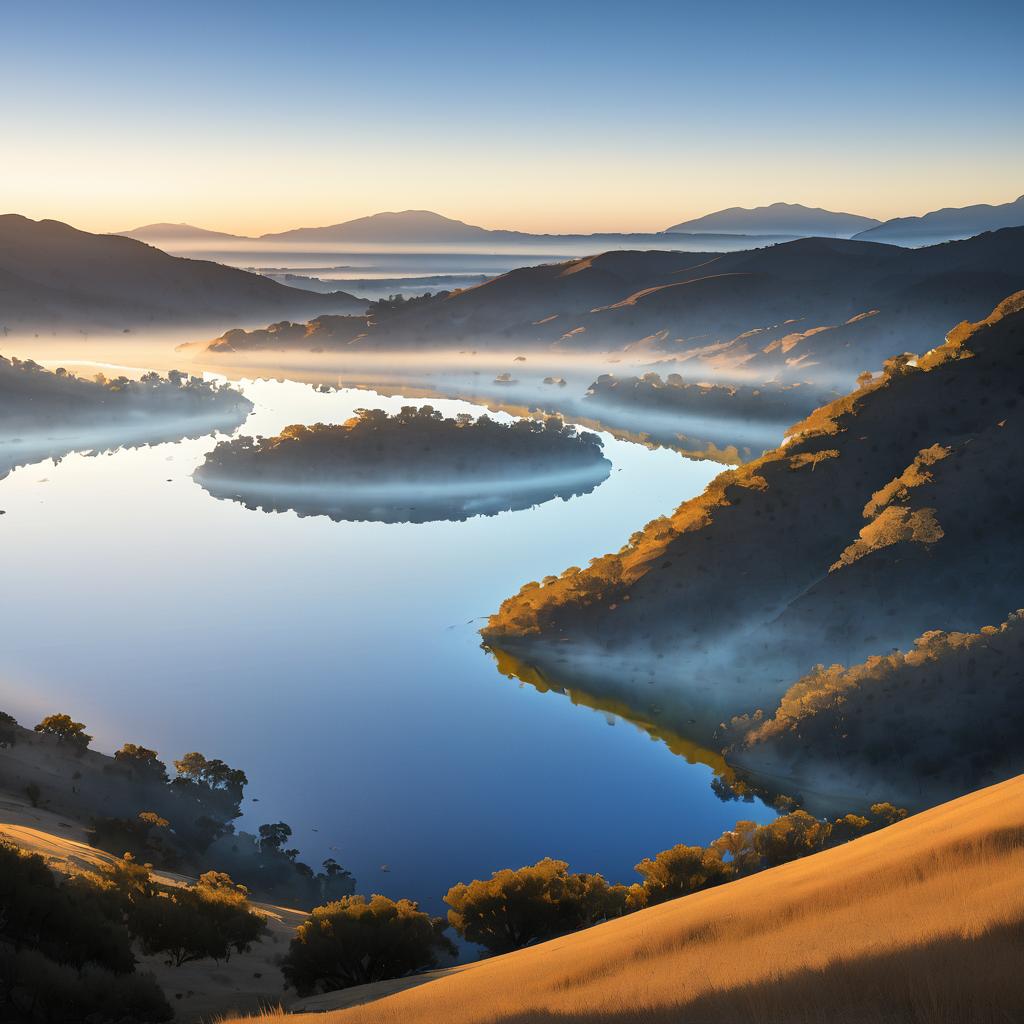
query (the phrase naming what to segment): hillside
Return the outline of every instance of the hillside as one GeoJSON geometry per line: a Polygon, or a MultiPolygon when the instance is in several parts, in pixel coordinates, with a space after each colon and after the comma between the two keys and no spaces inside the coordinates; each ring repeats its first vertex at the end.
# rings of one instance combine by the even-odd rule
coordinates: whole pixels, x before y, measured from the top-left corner
{"type": "Polygon", "coordinates": [[[226,326],[240,322],[257,323],[285,316],[308,317],[323,312],[355,313],[365,310],[365,302],[343,292],[321,295],[288,287],[251,273],[208,262],[174,257],[141,242],[120,236],[90,234],[53,220],[34,221],[14,214],[0,216],[0,326],[12,331],[104,329],[120,331],[204,324],[226,326]]]}
{"type": "MultiPolygon", "coordinates": [[[[176,967],[168,964],[164,955],[147,956],[137,953],[139,972],[152,973],[172,1004],[178,1021],[193,1022],[232,1012],[254,1012],[279,1000],[285,986],[277,961],[287,947],[297,925],[305,918],[305,912],[265,903],[253,903],[254,909],[266,920],[267,932],[247,953],[236,954],[226,961],[199,960],[176,967]]],[[[95,871],[116,861],[113,856],[88,845],[86,828],[62,815],[30,806],[22,799],[0,792],[0,840],[7,839],[23,850],[41,856],[52,869],[71,875],[95,871]]],[[[173,886],[195,881],[188,876],[159,870],[153,874],[156,881],[173,886]]]]}
{"type": "Polygon", "coordinates": [[[873,218],[780,202],[767,206],[752,208],[732,207],[665,228],[666,233],[716,233],[750,235],[790,235],[795,236],[850,237],[880,225],[879,221],[873,218]]]}
{"type": "Polygon", "coordinates": [[[979,204],[961,208],[943,208],[918,217],[906,217],[896,218],[862,231],[854,237],[862,240],[912,246],[931,245],[947,241],[967,238],[982,232],[1024,226],[1024,195],[1013,201],[999,205],[979,204]]]}
{"type": "MultiPolygon", "coordinates": [[[[906,649],[929,630],[977,632],[1024,604],[1021,586],[1024,557],[1019,543],[1024,504],[1018,481],[1024,425],[1019,412],[1024,360],[1024,296],[1022,291],[1003,302],[987,320],[955,328],[946,342],[921,359],[893,358],[884,373],[790,429],[791,441],[739,469],[721,474],[702,495],[636,533],[623,549],[540,585],[532,582],[505,603],[483,631],[489,645],[516,657],[556,685],[574,685],[631,709],[640,717],[710,747],[721,746],[716,727],[733,716],[775,708],[786,689],[818,663],[851,665],[894,648],[906,649]]],[[[896,778],[887,798],[918,808],[995,779],[983,758],[955,782],[943,774],[896,778]]],[[[819,802],[856,807],[865,799],[852,780],[841,776],[819,802]]],[[[998,688],[984,688],[970,697],[971,680],[957,676],[946,683],[995,712],[1001,699],[998,688]]],[[[937,757],[959,755],[957,735],[936,718],[937,757]]],[[[1024,768],[1024,744],[1015,743],[1000,766],[1004,774],[1024,768]]],[[[792,780],[775,778],[772,787],[789,793],[792,780]]]]}
{"type": "MultiPolygon", "coordinates": [[[[875,369],[893,352],[930,347],[953,322],[982,317],[1004,296],[1024,286],[1024,230],[1010,229],[947,245],[916,250],[838,239],[804,239],[765,248],[724,254],[616,251],[584,259],[519,269],[472,288],[413,302],[374,304],[367,324],[337,319],[286,331],[231,333],[230,348],[298,347],[306,350],[344,346],[369,351],[454,348],[545,349],[570,353],[627,351],[686,362],[687,377],[705,371],[719,378],[808,380],[825,386],[848,385],[865,369],[875,369]]],[[[212,344],[225,349],[224,338],[212,344]]]]}
{"type": "Polygon", "coordinates": [[[733,740],[727,752],[730,762],[754,778],[784,776],[794,780],[795,789],[821,784],[821,779],[843,777],[845,787],[854,782],[862,792],[880,794],[912,789],[918,779],[942,779],[949,788],[966,790],[980,773],[999,778],[1016,770],[1024,717],[1024,611],[1016,611],[999,626],[986,626],[976,633],[930,631],[917,639],[909,650],[876,655],[855,666],[819,666],[791,686],[767,717],[735,719],[727,734],[733,740]]]}
{"type": "Polygon", "coordinates": [[[1024,915],[1024,779],[1016,778],[928,811],[840,847],[555,940],[450,972],[407,979],[405,990],[382,999],[401,985],[398,981],[311,999],[305,1003],[312,1012],[354,1006],[339,1012],[296,1018],[328,1024],[436,1024],[651,1024],[789,1024],[878,1024],[895,1021],[923,1024],[988,1024],[1015,1019],[1024,1011],[1024,989],[1017,966],[1022,952],[1021,927],[1024,915]]]}

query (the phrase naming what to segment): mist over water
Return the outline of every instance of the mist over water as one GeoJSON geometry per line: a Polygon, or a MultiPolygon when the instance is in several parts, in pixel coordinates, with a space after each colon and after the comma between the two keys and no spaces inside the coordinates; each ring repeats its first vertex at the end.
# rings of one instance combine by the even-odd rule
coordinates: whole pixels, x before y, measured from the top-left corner
{"type": "MultiPolygon", "coordinates": [[[[604,437],[612,472],[592,493],[515,512],[430,524],[341,523],[287,512],[264,514],[210,496],[191,476],[218,439],[212,436],[21,466],[0,482],[0,538],[5,551],[0,610],[6,640],[0,652],[0,706],[30,725],[46,713],[66,710],[88,724],[98,749],[111,750],[126,741],[146,744],[170,759],[196,749],[244,769],[251,780],[240,829],[285,819],[309,864],[332,855],[355,873],[361,890],[419,899],[436,912],[448,885],[550,855],[625,881],[638,859],[678,842],[707,842],[740,817],[772,818],[762,805],[722,804],[708,787],[713,773],[611,713],[583,708],[507,679],[479,643],[481,620],[523,583],[618,548],[638,526],[701,490],[720,467],[604,437]]],[[[246,380],[241,389],[256,405],[241,431],[270,437],[290,423],[345,422],[361,406],[396,411],[411,400],[351,389],[322,393],[295,381],[246,380]]],[[[484,411],[463,401],[429,400],[446,415],[484,411]]]]}

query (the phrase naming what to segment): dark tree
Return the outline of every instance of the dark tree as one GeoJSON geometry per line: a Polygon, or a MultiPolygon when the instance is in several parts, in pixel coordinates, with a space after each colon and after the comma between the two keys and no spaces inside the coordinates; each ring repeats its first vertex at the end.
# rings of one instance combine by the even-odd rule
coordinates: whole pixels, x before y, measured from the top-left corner
{"type": "Polygon", "coordinates": [[[126,743],[114,755],[115,761],[128,767],[141,778],[148,781],[167,782],[167,766],[159,760],[157,752],[143,746],[131,743],[126,743]]]}
{"type": "Polygon", "coordinates": [[[456,949],[443,934],[447,923],[418,910],[417,903],[406,900],[393,901],[383,896],[374,895],[367,899],[361,896],[350,896],[315,909],[310,917],[298,927],[282,966],[286,980],[302,995],[320,991],[327,991],[399,977],[437,965],[441,955],[454,955],[456,949]]]}

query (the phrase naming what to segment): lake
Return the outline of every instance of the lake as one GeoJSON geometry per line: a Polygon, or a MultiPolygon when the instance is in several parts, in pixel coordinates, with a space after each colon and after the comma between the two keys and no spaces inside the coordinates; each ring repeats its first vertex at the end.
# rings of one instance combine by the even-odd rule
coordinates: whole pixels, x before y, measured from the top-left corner
{"type": "MultiPolygon", "coordinates": [[[[110,752],[127,740],[155,748],[167,762],[194,749],[244,769],[250,780],[240,829],[283,819],[292,826],[304,861],[316,865],[331,855],[356,875],[359,891],[415,898],[437,913],[449,885],[552,856],[615,881],[634,881],[633,864],[677,842],[706,843],[739,818],[772,819],[764,805],[723,803],[710,791],[711,769],[687,762],[634,725],[503,677],[477,635],[483,619],[522,584],[620,547],[634,530],[700,491],[722,467],[603,436],[612,472],[591,494],[457,523],[388,524],[260,512],[207,494],[190,476],[216,442],[212,437],[38,463],[16,469],[0,482],[1,595],[0,706],[31,727],[44,714],[62,710],[87,723],[97,749],[110,752]]],[[[241,432],[268,435],[293,422],[343,422],[360,406],[393,410],[422,401],[345,389],[325,394],[299,382],[259,380],[239,384],[256,407],[241,432]]],[[[446,414],[484,411],[463,401],[432,400],[446,414]]]]}

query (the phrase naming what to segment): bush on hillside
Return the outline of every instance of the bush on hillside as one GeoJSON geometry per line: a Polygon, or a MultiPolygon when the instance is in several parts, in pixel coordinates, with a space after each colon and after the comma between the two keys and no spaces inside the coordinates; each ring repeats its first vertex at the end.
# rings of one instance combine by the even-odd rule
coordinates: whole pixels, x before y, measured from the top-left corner
{"type": "Polygon", "coordinates": [[[344,988],[399,977],[436,966],[443,955],[454,955],[456,949],[443,934],[446,923],[419,910],[417,904],[408,900],[393,901],[379,894],[368,898],[360,896],[350,896],[315,909],[307,920],[300,924],[282,965],[285,978],[301,995],[344,988]]]}
{"type": "Polygon", "coordinates": [[[507,869],[494,873],[490,879],[457,884],[448,891],[444,901],[451,907],[447,919],[459,935],[496,953],[506,952],[610,918],[620,916],[642,905],[643,897],[639,886],[609,885],[600,874],[569,874],[567,862],[547,858],[534,865],[515,870],[507,869]]]}

